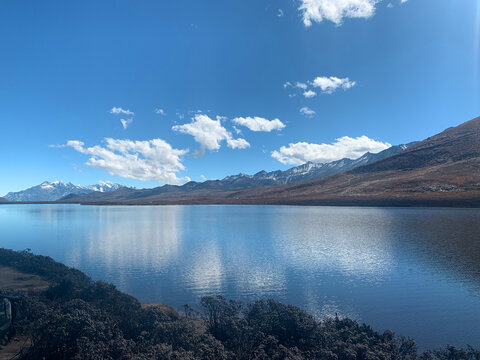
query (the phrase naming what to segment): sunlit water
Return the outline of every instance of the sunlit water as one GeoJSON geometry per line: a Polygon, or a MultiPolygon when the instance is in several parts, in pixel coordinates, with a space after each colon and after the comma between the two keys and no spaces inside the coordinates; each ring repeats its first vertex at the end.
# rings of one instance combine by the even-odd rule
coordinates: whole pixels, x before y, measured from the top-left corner
{"type": "Polygon", "coordinates": [[[144,302],[169,304],[177,308],[185,303],[196,304],[201,296],[218,294],[245,301],[261,298],[272,298],[301,307],[318,317],[337,314],[369,323],[377,330],[393,329],[396,333],[415,338],[422,349],[448,344],[480,346],[480,211],[464,209],[406,209],[272,206],[193,206],[115,207],[64,205],[0,205],[0,246],[20,250],[30,248],[34,253],[48,255],[59,261],[82,270],[94,278],[108,281],[144,302]]]}

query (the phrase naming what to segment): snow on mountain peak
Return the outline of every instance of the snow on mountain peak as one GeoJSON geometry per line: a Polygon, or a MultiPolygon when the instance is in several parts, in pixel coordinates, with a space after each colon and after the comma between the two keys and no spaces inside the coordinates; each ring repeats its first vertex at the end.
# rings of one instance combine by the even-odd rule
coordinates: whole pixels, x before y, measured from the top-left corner
{"type": "Polygon", "coordinates": [[[19,192],[11,192],[4,196],[6,200],[13,201],[53,201],[58,200],[70,194],[87,194],[95,191],[106,192],[117,190],[125,186],[119,184],[110,182],[100,181],[98,184],[85,186],[81,185],[74,185],[70,182],[66,183],[57,180],[52,182],[45,181],[38,185],[19,192]]]}

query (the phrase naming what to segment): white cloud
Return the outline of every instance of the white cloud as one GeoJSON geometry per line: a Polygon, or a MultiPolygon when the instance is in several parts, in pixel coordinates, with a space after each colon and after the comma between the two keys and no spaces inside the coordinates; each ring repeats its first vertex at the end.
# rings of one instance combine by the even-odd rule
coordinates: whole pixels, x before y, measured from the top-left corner
{"type": "Polygon", "coordinates": [[[300,82],[296,82],[295,87],[305,90],[307,89],[308,85],[305,83],[300,82]]]}
{"type": "Polygon", "coordinates": [[[200,179],[203,181],[207,181],[208,179],[202,174],[201,176],[200,174],[200,179]]]}
{"type": "Polygon", "coordinates": [[[186,169],[181,161],[181,157],[186,154],[189,150],[181,150],[172,148],[170,144],[161,139],[154,139],[145,141],[120,140],[109,138],[105,138],[106,146],[97,145],[90,147],[85,147],[83,142],[76,140],[70,140],[64,145],[55,147],[71,147],[82,154],[91,155],[85,165],[106,171],[113,176],[117,176],[145,181],[157,181],[162,183],[179,184],[190,180],[188,177],[178,178],[176,173],[186,169]]]}
{"type": "Polygon", "coordinates": [[[236,134],[242,134],[242,130],[238,128],[235,126],[233,126],[233,128],[236,134]]]}
{"type": "Polygon", "coordinates": [[[310,108],[305,106],[306,107],[302,107],[299,111],[301,111],[299,112],[306,116],[310,117],[314,115],[315,113],[315,111],[311,109],[310,108]]]}
{"type": "Polygon", "coordinates": [[[316,77],[312,83],[313,87],[319,87],[323,93],[331,94],[339,88],[343,88],[345,90],[349,89],[356,85],[356,81],[352,81],[348,78],[340,78],[332,76],[328,77],[316,77]]]}
{"type": "Polygon", "coordinates": [[[284,128],[285,124],[278,119],[270,120],[264,118],[258,117],[237,117],[232,120],[235,124],[247,127],[249,129],[252,131],[257,132],[261,131],[266,132],[270,132],[273,130],[280,130],[284,128]]]}
{"type": "Polygon", "coordinates": [[[279,17],[283,17],[284,15],[284,13],[282,9],[278,9],[277,17],[278,16],[279,17]]]}
{"type": "Polygon", "coordinates": [[[129,125],[133,122],[133,119],[132,118],[128,119],[122,119],[124,118],[120,119],[120,121],[124,129],[127,129],[129,125]]]}
{"type": "Polygon", "coordinates": [[[407,2],[409,0],[401,0],[400,3],[403,4],[407,2]]]}
{"type": "Polygon", "coordinates": [[[130,115],[134,115],[134,112],[130,111],[131,110],[126,110],[120,107],[113,107],[110,111],[111,114],[121,114],[130,115]]]}
{"type": "Polygon", "coordinates": [[[220,143],[224,140],[227,142],[227,146],[233,149],[243,149],[248,147],[251,145],[243,138],[234,139],[231,134],[221,123],[222,117],[217,116],[216,121],[204,114],[196,114],[191,123],[180,125],[176,125],[172,127],[172,130],[193,136],[196,142],[200,144],[201,148],[195,155],[202,155],[206,149],[211,150],[217,150],[221,147],[220,143]]]}
{"type": "Polygon", "coordinates": [[[291,164],[298,165],[310,161],[318,163],[324,163],[346,158],[354,159],[358,158],[367,152],[376,153],[391,147],[389,143],[382,142],[371,139],[366,136],[362,136],[355,138],[345,136],[337,139],[333,144],[314,144],[305,142],[291,143],[287,146],[283,146],[278,150],[273,151],[271,156],[284,164],[291,164]]]}
{"type": "Polygon", "coordinates": [[[391,3],[388,3],[387,8],[392,8],[395,6],[391,3]]]}
{"type": "Polygon", "coordinates": [[[314,91],[312,90],[308,90],[304,92],[303,95],[306,98],[311,98],[317,95],[318,94],[314,91]]]}
{"type": "Polygon", "coordinates": [[[325,19],[333,22],[337,25],[341,25],[343,18],[369,18],[373,16],[375,12],[375,7],[379,0],[302,0],[299,9],[302,12],[304,25],[308,27],[312,25],[312,22],[321,22],[325,19]]]}
{"type": "Polygon", "coordinates": [[[303,82],[299,82],[293,83],[288,81],[283,84],[284,89],[290,88],[297,92],[289,94],[289,97],[293,97],[300,93],[302,93],[305,98],[311,98],[316,96],[319,89],[321,93],[327,94],[331,94],[340,88],[346,90],[351,88],[355,86],[356,82],[351,80],[347,77],[345,78],[341,78],[333,76],[318,76],[312,81],[303,82]]]}
{"type": "Polygon", "coordinates": [[[291,87],[295,88],[305,90],[308,88],[308,84],[307,83],[299,82],[292,83],[288,81],[283,84],[284,89],[285,88],[291,87]]]}
{"type": "Polygon", "coordinates": [[[161,115],[166,115],[165,111],[163,111],[165,110],[161,108],[157,108],[156,110],[155,108],[155,113],[161,115]]]}

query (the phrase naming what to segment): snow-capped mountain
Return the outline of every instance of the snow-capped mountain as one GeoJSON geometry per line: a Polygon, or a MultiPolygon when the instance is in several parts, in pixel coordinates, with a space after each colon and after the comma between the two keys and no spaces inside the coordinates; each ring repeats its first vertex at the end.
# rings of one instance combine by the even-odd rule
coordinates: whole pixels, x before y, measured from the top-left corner
{"type": "Polygon", "coordinates": [[[350,159],[346,158],[328,163],[317,163],[309,162],[289,169],[284,171],[279,170],[270,172],[261,171],[253,175],[240,174],[224,178],[222,182],[238,183],[247,182],[252,182],[257,183],[255,186],[288,184],[310,180],[331,175],[342,172],[351,170],[355,168],[390,156],[404,150],[416,142],[393,146],[385,150],[378,153],[366,153],[358,159],[350,159]]]}
{"type": "Polygon", "coordinates": [[[80,185],[75,185],[70,182],[66,183],[59,181],[50,182],[46,181],[39,185],[17,192],[11,192],[4,196],[5,199],[9,201],[54,201],[64,197],[70,194],[86,194],[94,192],[110,192],[126,187],[120,184],[108,182],[100,182],[97,184],[84,186],[80,185]]]}

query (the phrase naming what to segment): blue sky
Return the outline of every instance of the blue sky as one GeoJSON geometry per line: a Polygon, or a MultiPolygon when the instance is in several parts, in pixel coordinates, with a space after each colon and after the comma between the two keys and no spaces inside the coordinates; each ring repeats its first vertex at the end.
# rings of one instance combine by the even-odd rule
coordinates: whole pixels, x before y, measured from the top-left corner
{"type": "Polygon", "coordinates": [[[379,151],[387,146],[421,139],[480,115],[479,33],[480,29],[480,2],[476,0],[359,0],[357,9],[350,7],[352,0],[302,0],[188,1],[128,0],[76,1],[0,0],[0,128],[1,194],[35,185],[45,180],[59,180],[82,184],[95,183],[100,180],[118,182],[138,187],[148,187],[194,180],[222,178],[227,175],[288,168],[305,160],[327,161],[346,156],[355,157],[365,151],[379,151]]]}

